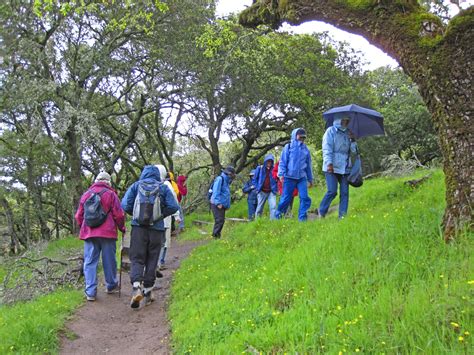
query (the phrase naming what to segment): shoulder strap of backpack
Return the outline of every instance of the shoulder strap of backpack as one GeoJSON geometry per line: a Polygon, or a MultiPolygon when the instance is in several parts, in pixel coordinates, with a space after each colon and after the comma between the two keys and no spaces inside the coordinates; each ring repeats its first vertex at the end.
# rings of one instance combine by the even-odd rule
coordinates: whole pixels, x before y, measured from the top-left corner
{"type": "MultiPolygon", "coordinates": [[[[98,194],[101,198],[102,196],[105,192],[109,191],[109,189],[107,188],[103,188],[98,194]]],[[[108,211],[107,210],[107,214],[110,213],[113,207],[113,203],[112,203],[108,211]]]]}
{"type": "Polygon", "coordinates": [[[109,191],[109,189],[108,188],[103,188],[99,193],[98,192],[99,196],[103,196],[101,195],[107,191],[109,191]]]}

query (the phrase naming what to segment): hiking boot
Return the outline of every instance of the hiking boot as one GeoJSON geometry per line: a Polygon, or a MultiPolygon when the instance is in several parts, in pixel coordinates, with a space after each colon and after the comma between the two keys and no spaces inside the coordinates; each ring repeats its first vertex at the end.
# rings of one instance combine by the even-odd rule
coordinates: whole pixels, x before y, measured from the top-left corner
{"type": "Polygon", "coordinates": [[[94,296],[90,296],[86,293],[84,293],[85,296],[87,301],[88,301],[92,302],[96,300],[96,297],[94,296]]]}
{"type": "Polygon", "coordinates": [[[150,305],[154,300],[155,302],[155,298],[154,298],[151,290],[149,291],[145,293],[144,292],[145,306],[146,306],[150,305]]]}
{"type": "Polygon", "coordinates": [[[117,284],[112,288],[110,289],[106,287],[105,289],[105,293],[110,294],[114,294],[119,292],[119,285],[117,284]]]}
{"type": "Polygon", "coordinates": [[[140,301],[144,298],[143,293],[141,289],[141,287],[133,287],[132,291],[132,295],[131,302],[130,304],[131,308],[135,309],[139,308],[140,304],[140,301]]]}
{"type": "Polygon", "coordinates": [[[158,267],[155,272],[156,279],[157,278],[163,278],[163,275],[160,271],[158,267]]]}

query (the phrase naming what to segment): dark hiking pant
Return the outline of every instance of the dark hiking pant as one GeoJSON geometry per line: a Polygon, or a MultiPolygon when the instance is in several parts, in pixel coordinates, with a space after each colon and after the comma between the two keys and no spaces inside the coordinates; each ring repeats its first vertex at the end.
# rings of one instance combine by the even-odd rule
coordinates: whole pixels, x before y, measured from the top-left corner
{"type": "Polygon", "coordinates": [[[221,232],[223,228],[225,221],[225,208],[219,209],[216,205],[212,204],[211,203],[211,208],[214,218],[214,224],[212,236],[216,238],[220,238],[221,236],[221,232]]]}
{"type": "Polygon", "coordinates": [[[160,231],[149,228],[136,226],[132,226],[130,246],[130,253],[131,268],[130,275],[131,283],[137,282],[143,282],[143,286],[146,288],[153,287],[155,280],[155,273],[160,253],[161,248],[164,243],[165,236],[164,231],[160,231]]]}

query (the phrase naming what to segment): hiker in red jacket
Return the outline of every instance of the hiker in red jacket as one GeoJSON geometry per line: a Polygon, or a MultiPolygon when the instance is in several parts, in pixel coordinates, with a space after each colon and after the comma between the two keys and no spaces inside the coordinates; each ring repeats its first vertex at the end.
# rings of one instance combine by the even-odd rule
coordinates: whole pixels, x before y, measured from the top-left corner
{"type": "Polygon", "coordinates": [[[188,191],[186,184],[187,177],[183,175],[179,175],[177,178],[177,183],[179,191],[178,198],[178,200],[180,204],[179,210],[180,214],[180,218],[179,229],[180,231],[184,230],[185,225],[184,222],[184,213],[183,208],[181,204],[182,199],[187,195],[188,191]]]}
{"type": "Polygon", "coordinates": [[[94,183],[82,196],[80,200],[79,207],[75,215],[76,220],[80,228],[80,239],[84,241],[84,260],[85,294],[88,301],[95,301],[98,283],[97,278],[97,269],[101,252],[106,286],[105,292],[109,294],[118,291],[117,266],[115,257],[116,253],[117,229],[125,233],[125,216],[118,197],[115,191],[111,186],[111,178],[109,174],[105,172],[100,172],[94,183]],[[89,202],[94,198],[93,194],[100,196],[97,201],[100,201],[101,210],[106,213],[105,220],[91,223],[91,217],[90,208],[85,212],[84,205],[90,207],[89,202]],[[89,225],[100,223],[101,224],[94,227],[89,225]]]}

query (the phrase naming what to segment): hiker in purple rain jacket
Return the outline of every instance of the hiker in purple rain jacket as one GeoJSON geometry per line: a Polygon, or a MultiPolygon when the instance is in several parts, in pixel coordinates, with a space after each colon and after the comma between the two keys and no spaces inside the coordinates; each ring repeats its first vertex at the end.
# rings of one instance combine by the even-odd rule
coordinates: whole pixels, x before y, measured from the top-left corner
{"type": "Polygon", "coordinates": [[[272,173],[275,160],[274,156],[271,154],[267,154],[264,159],[264,163],[256,168],[255,176],[256,188],[258,193],[257,198],[258,199],[257,206],[256,214],[257,218],[262,215],[265,203],[268,200],[270,212],[270,219],[275,219],[276,205],[276,198],[278,191],[278,187],[277,180],[274,178],[272,173]]]}

